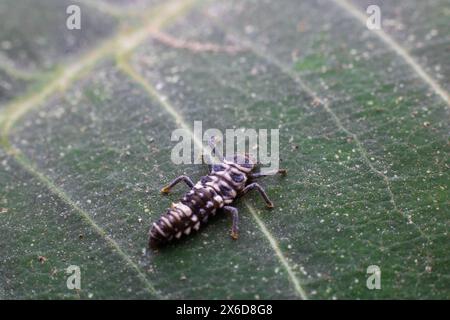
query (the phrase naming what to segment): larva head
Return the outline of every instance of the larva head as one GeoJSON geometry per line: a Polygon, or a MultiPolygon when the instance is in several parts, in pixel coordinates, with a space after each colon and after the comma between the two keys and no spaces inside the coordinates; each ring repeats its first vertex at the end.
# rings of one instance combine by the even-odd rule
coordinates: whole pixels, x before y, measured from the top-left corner
{"type": "Polygon", "coordinates": [[[226,164],[232,163],[241,171],[247,174],[254,170],[256,165],[256,163],[252,158],[251,156],[247,154],[243,155],[236,154],[230,157],[226,157],[224,160],[224,163],[228,163],[226,164]]]}

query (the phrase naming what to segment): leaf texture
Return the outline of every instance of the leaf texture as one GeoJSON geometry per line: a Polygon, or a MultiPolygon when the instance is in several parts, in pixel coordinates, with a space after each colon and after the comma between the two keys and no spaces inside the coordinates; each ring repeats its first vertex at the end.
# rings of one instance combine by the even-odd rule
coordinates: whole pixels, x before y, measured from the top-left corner
{"type": "MultiPolygon", "coordinates": [[[[195,1],[79,2],[88,19],[79,32],[60,31],[53,24],[65,24],[65,3],[49,0],[38,4],[50,17],[15,26],[0,34],[2,44],[15,34],[18,41],[1,47],[0,79],[10,89],[0,92],[0,119],[2,138],[0,177],[0,247],[2,253],[0,271],[0,293],[2,298],[46,298],[233,299],[300,299],[449,298],[449,114],[447,54],[449,43],[449,1],[380,2],[383,30],[371,31],[365,25],[367,3],[362,1],[195,1]],[[191,129],[195,120],[203,120],[203,128],[280,128],[281,164],[290,173],[285,178],[269,177],[262,182],[276,206],[272,211],[266,210],[257,194],[238,200],[241,236],[237,242],[229,239],[230,217],[218,216],[201,232],[156,254],[146,251],[148,226],[185,191],[179,185],[169,197],[160,196],[159,188],[182,173],[197,181],[208,169],[197,165],[174,165],[170,160],[172,130],[182,127],[191,129]],[[82,290],[67,290],[65,269],[70,265],[79,265],[82,273],[82,290]],[[369,265],[380,266],[382,290],[369,290],[366,285],[369,265]],[[28,30],[41,30],[44,46],[28,30]]],[[[10,25],[21,16],[32,16],[26,0],[0,7],[10,25]]]]}

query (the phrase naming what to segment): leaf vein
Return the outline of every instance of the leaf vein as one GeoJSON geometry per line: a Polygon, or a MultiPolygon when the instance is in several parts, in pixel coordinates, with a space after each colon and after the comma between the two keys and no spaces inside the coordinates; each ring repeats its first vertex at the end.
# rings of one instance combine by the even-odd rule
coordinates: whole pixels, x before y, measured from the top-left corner
{"type": "Polygon", "coordinates": [[[149,32],[165,24],[194,6],[198,0],[179,1],[175,0],[145,12],[142,17],[146,18],[152,14],[157,14],[149,22],[133,31],[120,31],[110,38],[90,51],[80,60],[68,65],[59,73],[55,73],[54,78],[47,86],[24,99],[20,99],[9,104],[0,114],[0,146],[8,153],[12,155],[19,165],[47,186],[49,190],[77,211],[117,252],[136,273],[147,289],[156,297],[161,297],[150,281],[126,252],[121,248],[119,244],[104,231],[87,212],[80,207],[61,189],[47,176],[34,167],[30,160],[11,144],[9,140],[9,134],[15,123],[24,116],[27,112],[39,107],[50,96],[59,90],[63,91],[67,89],[71,83],[79,77],[82,72],[91,67],[98,61],[114,52],[125,52],[130,46],[135,47],[147,38],[149,32]]]}
{"type": "MultiPolygon", "coordinates": [[[[434,92],[442,98],[447,105],[447,107],[450,107],[450,95],[445,89],[441,87],[439,83],[431,77],[415,59],[408,53],[406,49],[401,46],[398,42],[382,29],[374,31],[377,36],[403,59],[409,65],[422,80],[429,85],[434,92]]],[[[367,19],[365,15],[353,5],[346,0],[333,0],[334,3],[350,14],[356,19],[365,25],[367,19]]]]}
{"type": "Polygon", "coordinates": [[[148,291],[153,295],[160,298],[159,294],[145,275],[131,258],[120,246],[115,240],[106,233],[104,229],[97,224],[88,212],[83,209],[78,205],[62,190],[57,186],[46,176],[35,168],[31,163],[20,151],[16,151],[13,155],[18,164],[20,164],[23,168],[40,181],[53,193],[78,212],[89,224],[110,246],[136,273],[141,281],[144,283],[148,291]]]}

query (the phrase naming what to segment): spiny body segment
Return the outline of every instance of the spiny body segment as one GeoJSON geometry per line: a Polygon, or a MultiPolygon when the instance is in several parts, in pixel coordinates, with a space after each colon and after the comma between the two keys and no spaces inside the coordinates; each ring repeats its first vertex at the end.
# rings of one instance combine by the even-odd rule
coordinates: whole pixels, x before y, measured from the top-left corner
{"type": "MultiPolygon", "coordinates": [[[[251,180],[270,174],[251,173],[255,167],[251,160],[246,156],[236,155],[230,158],[222,159],[220,163],[210,166],[210,173],[195,184],[186,176],[180,176],[160,191],[167,194],[176,184],[182,181],[186,183],[191,189],[179,202],[175,203],[155,222],[152,225],[149,232],[149,247],[156,249],[175,239],[178,239],[200,229],[203,224],[207,223],[209,216],[213,216],[219,211],[227,212],[232,214],[233,222],[231,234],[233,239],[238,239],[238,213],[237,209],[229,205],[237,198],[252,190],[258,190],[269,208],[274,207],[264,190],[256,183],[251,180]]],[[[286,173],[286,170],[279,170],[274,173],[286,173]]]]}

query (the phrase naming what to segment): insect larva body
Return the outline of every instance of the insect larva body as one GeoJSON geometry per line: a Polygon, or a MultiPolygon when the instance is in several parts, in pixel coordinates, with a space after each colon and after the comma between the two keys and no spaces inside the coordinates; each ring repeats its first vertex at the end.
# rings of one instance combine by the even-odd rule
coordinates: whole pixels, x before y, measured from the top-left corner
{"type": "MultiPolygon", "coordinates": [[[[230,212],[233,217],[233,223],[231,235],[233,239],[237,239],[238,235],[238,212],[236,208],[229,206],[237,197],[241,196],[254,189],[258,190],[264,199],[268,207],[272,209],[273,205],[268,198],[264,190],[256,183],[249,183],[253,179],[267,175],[269,174],[252,173],[255,166],[248,156],[242,156],[236,155],[231,158],[221,159],[220,163],[212,165],[210,174],[201,178],[199,182],[194,185],[192,181],[186,176],[180,176],[160,191],[167,194],[173,186],[182,181],[183,181],[192,189],[178,202],[173,204],[152,226],[149,233],[149,246],[155,249],[171,241],[188,235],[195,231],[198,231],[203,224],[207,223],[209,216],[214,215],[219,211],[230,212]]],[[[277,173],[285,173],[285,170],[278,170],[277,173]]]]}

